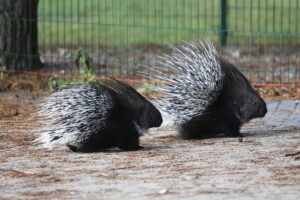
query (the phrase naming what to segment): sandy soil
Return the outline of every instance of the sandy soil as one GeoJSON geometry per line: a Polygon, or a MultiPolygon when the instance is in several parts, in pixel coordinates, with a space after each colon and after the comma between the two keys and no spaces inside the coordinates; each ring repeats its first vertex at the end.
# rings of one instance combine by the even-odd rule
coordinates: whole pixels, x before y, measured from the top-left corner
{"type": "Polygon", "coordinates": [[[243,127],[243,132],[247,137],[242,139],[234,138],[219,138],[204,140],[183,140],[178,137],[176,131],[167,128],[151,131],[141,138],[141,143],[146,149],[134,152],[122,152],[117,150],[95,153],[74,153],[64,147],[53,150],[43,149],[33,143],[34,135],[29,131],[34,129],[34,123],[29,120],[30,113],[34,112],[37,102],[43,94],[25,93],[16,94],[12,93],[0,93],[0,189],[0,199],[140,199],[262,199],[300,199],[300,106],[299,101],[268,102],[269,112],[265,119],[255,120],[243,127]]]}

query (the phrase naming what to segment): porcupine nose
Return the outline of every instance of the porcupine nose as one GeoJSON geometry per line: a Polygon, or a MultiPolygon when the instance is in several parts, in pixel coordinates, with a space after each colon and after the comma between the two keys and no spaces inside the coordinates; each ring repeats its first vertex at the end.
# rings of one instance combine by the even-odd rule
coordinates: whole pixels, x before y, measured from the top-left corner
{"type": "Polygon", "coordinates": [[[162,123],[163,120],[161,114],[158,110],[155,110],[157,111],[152,113],[152,117],[153,121],[150,127],[150,128],[153,127],[159,127],[162,123]]]}
{"type": "Polygon", "coordinates": [[[258,117],[264,117],[267,112],[267,108],[266,104],[262,99],[262,102],[259,108],[258,113],[258,117]]]}

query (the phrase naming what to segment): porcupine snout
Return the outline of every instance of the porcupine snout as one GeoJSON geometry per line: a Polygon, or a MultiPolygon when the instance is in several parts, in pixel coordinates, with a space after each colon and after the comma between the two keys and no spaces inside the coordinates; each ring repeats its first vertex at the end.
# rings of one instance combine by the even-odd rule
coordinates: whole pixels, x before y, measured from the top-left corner
{"type": "Polygon", "coordinates": [[[153,109],[150,113],[150,115],[153,120],[151,123],[150,122],[148,126],[149,128],[152,127],[159,127],[162,123],[163,120],[160,112],[155,108],[155,110],[153,109]]]}
{"type": "Polygon", "coordinates": [[[267,112],[267,107],[265,101],[259,97],[259,99],[256,103],[256,109],[257,107],[256,116],[253,117],[264,117],[267,112]]]}
{"type": "Polygon", "coordinates": [[[159,127],[162,123],[163,120],[161,114],[157,108],[155,107],[150,103],[149,103],[145,105],[143,113],[140,118],[138,124],[142,127],[146,129],[152,128],[155,127],[159,127]]]}
{"type": "Polygon", "coordinates": [[[267,107],[265,101],[261,98],[257,92],[256,92],[249,86],[250,87],[245,87],[237,93],[240,96],[237,96],[237,100],[234,101],[232,105],[233,105],[233,109],[235,113],[238,117],[242,123],[247,122],[252,119],[260,117],[264,117],[264,116],[267,112],[267,107]]]}
{"type": "Polygon", "coordinates": [[[255,95],[254,99],[252,96],[252,102],[249,103],[249,107],[248,105],[245,114],[245,121],[248,121],[252,119],[260,117],[264,117],[267,112],[267,107],[265,102],[262,98],[257,95],[255,95]]]}

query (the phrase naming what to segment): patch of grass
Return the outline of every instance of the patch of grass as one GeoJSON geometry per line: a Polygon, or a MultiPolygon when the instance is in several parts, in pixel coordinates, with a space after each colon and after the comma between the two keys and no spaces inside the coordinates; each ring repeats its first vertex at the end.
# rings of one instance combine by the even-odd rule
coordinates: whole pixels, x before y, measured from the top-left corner
{"type": "Polygon", "coordinates": [[[0,79],[2,79],[8,76],[8,74],[4,71],[1,70],[6,70],[6,66],[0,66],[0,79]]]}
{"type": "MultiPolygon", "coordinates": [[[[198,38],[208,37],[212,40],[217,41],[219,37],[220,17],[220,0],[64,0],[60,1],[56,0],[42,0],[39,5],[39,39],[40,45],[93,45],[97,44],[110,45],[122,45],[148,43],[162,44],[169,43],[177,43],[183,40],[195,40],[198,38]]],[[[228,0],[228,20],[229,42],[242,43],[249,42],[250,37],[252,43],[258,43],[262,44],[269,43],[284,43],[299,42],[300,33],[299,8],[299,4],[297,0],[283,0],[279,1],[261,0],[228,0]]]]}

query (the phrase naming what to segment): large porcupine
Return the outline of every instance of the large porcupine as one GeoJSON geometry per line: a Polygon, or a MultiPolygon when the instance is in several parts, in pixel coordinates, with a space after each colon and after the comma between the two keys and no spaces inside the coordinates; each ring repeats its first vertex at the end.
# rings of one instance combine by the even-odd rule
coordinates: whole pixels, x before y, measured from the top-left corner
{"type": "Polygon", "coordinates": [[[97,83],[73,85],[64,88],[48,97],[38,113],[38,116],[42,117],[42,131],[41,136],[36,140],[44,143],[44,147],[51,147],[57,144],[66,144],[72,151],[83,152],[93,152],[112,147],[118,147],[123,150],[137,150],[141,148],[139,145],[139,137],[144,129],[148,129],[152,127],[157,127],[161,125],[162,119],[160,112],[148,101],[134,89],[128,85],[113,79],[112,81],[102,84],[97,83]]]}
{"type": "Polygon", "coordinates": [[[149,67],[150,73],[156,78],[164,82],[163,86],[156,87],[156,90],[164,94],[165,98],[156,100],[156,102],[163,115],[167,115],[167,119],[171,119],[172,123],[178,128],[181,136],[185,139],[195,138],[199,139],[208,138],[219,136],[227,136],[234,137],[241,136],[240,131],[240,126],[251,119],[258,117],[263,117],[267,111],[265,102],[251,86],[249,82],[238,69],[218,56],[217,52],[212,43],[200,41],[196,43],[187,43],[179,48],[171,46],[173,52],[169,55],[163,55],[159,60],[155,66],[149,67]]]}

